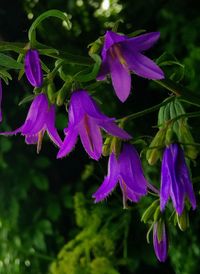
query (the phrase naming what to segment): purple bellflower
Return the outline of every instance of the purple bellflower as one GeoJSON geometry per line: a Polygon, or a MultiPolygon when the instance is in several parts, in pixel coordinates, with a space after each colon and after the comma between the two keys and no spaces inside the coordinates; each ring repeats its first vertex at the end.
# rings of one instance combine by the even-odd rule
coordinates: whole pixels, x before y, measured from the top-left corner
{"type": "Polygon", "coordinates": [[[2,99],[2,83],[0,78],[0,123],[2,120],[2,111],[1,107],[2,99]]]}
{"type": "Polygon", "coordinates": [[[170,196],[174,207],[179,216],[183,213],[185,198],[187,197],[191,204],[193,209],[197,208],[196,207],[196,201],[191,180],[190,179],[189,171],[185,161],[184,154],[182,148],[177,144],[172,144],[165,149],[163,156],[161,174],[160,204],[161,211],[163,211],[170,196]]]}
{"type": "Polygon", "coordinates": [[[99,74],[97,77],[98,80],[104,80],[107,74],[111,74],[112,83],[117,96],[123,103],[126,100],[130,93],[131,85],[131,77],[130,72],[133,72],[139,76],[150,79],[156,80],[165,78],[163,72],[153,61],[142,54],[142,52],[148,49],[159,39],[160,33],[158,32],[153,32],[137,36],[138,37],[128,38],[127,36],[118,34],[112,31],[107,31],[105,35],[105,39],[102,51],[102,63],[99,74]]]}
{"type": "Polygon", "coordinates": [[[157,222],[156,222],[153,227],[153,241],[154,249],[156,256],[160,262],[162,262],[166,261],[167,257],[168,249],[168,243],[166,230],[165,225],[165,223],[161,221],[157,222]],[[160,228],[158,228],[158,226],[163,226],[160,228]],[[161,233],[161,235],[158,234],[161,233]],[[159,238],[160,236],[160,240],[159,238]]]}
{"type": "Polygon", "coordinates": [[[35,98],[32,103],[28,112],[25,122],[22,126],[15,130],[10,132],[6,132],[0,133],[2,135],[14,135],[18,133],[21,133],[21,135],[25,136],[25,142],[28,144],[37,144],[37,152],[38,154],[41,148],[43,136],[46,130],[48,134],[53,143],[59,147],[61,146],[62,142],[55,127],[55,106],[53,105],[49,106],[48,104],[48,100],[45,94],[40,94],[35,97],[35,98]]]}
{"type": "Polygon", "coordinates": [[[41,87],[43,83],[43,76],[40,59],[39,56],[38,51],[33,49],[29,49],[26,54],[25,57],[25,73],[28,80],[33,87],[41,87]]]}
{"type": "Polygon", "coordinates": [[[125,208],[127,199],[134,202],[138,202],[141,197],[147,194],[147,182],[144,176],[141,163],[140,158],[137,152],[132,145],[125,143],[121,152],[118,158],[112,153],[109,158],[108,167],[108,174],[105,178],[102,184],[96,192],[92,196],[95,200],[95,202],[99,202],[106,198],[114,189],[118,182],[122,191],[123,197],[123,203],[125,208]]]}
{"type": "Polygon", "coordinates": [[[87,92],[83,90],[73,92],[71,97],[69,107],[69,118],[68,127],[64,131],[66,136],[62,145],[58,153],[57,158],[61,158],[68,154],[72,150],[76,143],[78,134],[85,149],[88,154],[92,159],[97,160],[101,157],[102,149],[102,137],[100,128],[103,128],[106,132],[110,134],[118,137],[122,139],[129,139],[132,137],[122,129],[118,127],[115,123],[115,119],[108,117],[102,113],[100,111],[94,100],[89,96],[87,92]]]}

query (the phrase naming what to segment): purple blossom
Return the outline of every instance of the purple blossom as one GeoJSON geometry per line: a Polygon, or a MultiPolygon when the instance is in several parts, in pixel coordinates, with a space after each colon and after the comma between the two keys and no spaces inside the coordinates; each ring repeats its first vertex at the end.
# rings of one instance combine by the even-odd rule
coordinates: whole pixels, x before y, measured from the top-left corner
{"type": "Polygon", "coordinates": [[[129,139],[132,137],[122,129],[118,127],[115,123],[115,119],[108,117],[102,113],[100,111],[94,100],[89,96],[87,92],[83,90],[73,92],[69,106],[69,118],[68,127],[64,131],[66,136],[62,145],[58,153],[57,158],[61,158],[68,154],[72,150],[76,143],[78,135],[79,135],[82,143],[86,151],[91,158],[97,160],[100,158],[102,151],[102,137],[100,128],[102,128],[108,133],[123,139],[129,139]]]}
{"type": "Polygon", "coordinates": [[[134,202],[138,202],[141,197],[147,194],[147,182],[144,176],[141,163],[140,158],[137,152],[132,145],[128,144],[124,144],[121,152],[118,158],[112,153],[109,158],[108,167],[108,174],[105,178],[102,184],[99,188],[93,195],[92,197],[95,198],[95,202],[98,202],[104,199],[113,191],[117,184],[118,181],[123,194],[123,202],[125,207],[127,199],[134,202]]]}
{"type": "Polygon", "coordinates": [[[0,78],[0,123],[2,120],[2,111],[1,107],[2,99],[2,83],[0,78]]]}
{"type": "Polygon", "coordinates": [[[45,94],[40,94],[35,97],[35,98],[32,103],[28,112],[25,122],[22,126],[15,130],[10,132],[6,132],[0,133],[2,135],[14,135],[18,133],[21,133],[21,135],[25,136],[25,142],[28,144],[37,144],[37,150],[38,154],[41,148],[43,136],[45,132],[46,131],[53,143],[59,147],[61,146],[62,142],[55,127],[55,106],[53,105],[49,106],[48,104],[48,100],[45,94]]]}
{"type": "Polygon", "coordinates": [[[28,80],[33,87],[41,87],[43,83],[43,75],[42,71],[41,64],[39,57],[38,51],[33,49],[29,49],[26,54],[25,57],[25,73],[28,80]]]}
{"type": "Polygon", "coordinates": [[[142,54],[142,52],[148,49],[159,39],[160,33],[158,32],[153,32],[142,35],[136,36],[138,37],[129,38],[125,35],[121,35],[111,31],[107,31],[105,35],[105,40],[104,45],[102,51],[102,63],[101,68],[97,80],[103,80],[106,75],[110,73],[112,81],[113,86],[115,90],[117,97],[123,102],[126,100],[130,93],[131,85],[131,77],[130,73],[131,71],[140,76],[146,78],[155,80],[164,78],[163,72],[153,61],[142,54]]]}
{"type": "Polygon", "coordinates": [[[174,207],[179,216],[183,213],[185,198],[187,197],[191,204],[193,209],[197,208],[196,207],[196,201],[191,180],[190,179],[189,171],[185,161],[184,154],[182,148],[177,144],[172,144],[165,149],[162,162],[161,179],[160,202],[161,211],[163,211],[170,196],[174,207]]]}
{"type": "Polygon", "coordinates": [[[160,262],[162,262],[166,261],[167,257],[168,248],[168,244],[166,231],[165,224],[163,221],[158,221],[160,222],[156,222],[153,227],[153,241],[154,249],[156,256],[160,262]],[[162,233],[161,234],[161,235],[158,234],[162,233]],[[159,238],[160,236],[160,240],[159,238]],[[159,227],[160,226],[162,227],[159,227]]]}

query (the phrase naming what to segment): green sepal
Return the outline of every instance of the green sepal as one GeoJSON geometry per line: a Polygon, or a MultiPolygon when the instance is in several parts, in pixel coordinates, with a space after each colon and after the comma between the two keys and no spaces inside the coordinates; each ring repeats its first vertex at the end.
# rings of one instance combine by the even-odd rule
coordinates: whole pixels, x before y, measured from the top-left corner
{"type": "Polygon", "coordinates": [[[104,155],[105,157],[110,155],[111,149],[110,148],[112,140],[112,136],[108,136],[105,140],[103,146],[102,153],[103,157],[104,155]]]}
{"type": "Polygon", "coordinates": [[[154,214],[159,204],[159,199],[156,200],[146,209],[141,218],[141,221],[145,223],[150,223],[148,222],[152,221],[154,214]]]}
{"type": "Polygon", "coordinates": [[[22,99],[18,104],[20,106],[25,103],[31,102],[34,98],[36,96],[32,94],[30,95],[29,95],[22,99]]]}
{"type": "Polygon", "coordinates": [[[190,225],[189,222],[189,216],[187,211],[185,209],[182,214],[179,216],[178,214],[176,215],[177,219],[177,222],[179,227],[181,231],[185,231],[189,226],[190,225]]]}
{"type": "Polygon", "coordinates": [[[67,80],[66,81],[62,87],[61,88],[61,89],[57,91],[56,104],[59,106],[63,105],[67,96],[68,92],[72,91],[71,90],[72,84],[72,80],[73,80],[71,76],[68,76],[67,80]]]}
{"type": "Polygon", "coordinates": [[[146,153],[146,158],[148,162],[150,165],[154,165],[161,156],[162,150],[165,145],[165,139],[167,128],[166,126],[165,128],[161,128],[156,134],[151,143],[146,153]]]}

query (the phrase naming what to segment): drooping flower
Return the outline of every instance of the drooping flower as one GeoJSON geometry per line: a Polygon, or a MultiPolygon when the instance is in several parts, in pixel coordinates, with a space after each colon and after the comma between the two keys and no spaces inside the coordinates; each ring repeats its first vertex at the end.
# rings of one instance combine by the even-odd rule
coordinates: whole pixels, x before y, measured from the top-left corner
{"type": "Polygon", "coordinates": [[[164,222],[160,220],[161,221],[156,222],[153,227],[153,241],[154,249],[156,256],[160,262],[164,262],[167,258],[168,248],[167,234],[166,232],[165,223],[164,222]]]}
{"type": "Polygon", "coordinates": [[[102,151],[102,137],[100,128],[103,128],[106,132],[110,134],[118,137],[122,139],[129,139],[132,137],[122,129],[118,127],[115,123],[115,119],[108,117],[102,113],[100,111],[94,100],[89,96],[87,92],[83,90],[73,92],[71,97],[69,107],[69,118],[68,127],[64,131],[66,136],[62,145],[58,153],[57,158],[61,158],[70,153],[73,148],[76,145],[78,134],[85,149],[88,154],[92,159],[97,160],[100,158],[102,151]]]}
{"type": "Polygon", "coordinates": [[[2,111],[1,107],[2,99],[2,83],[0,78],[0,123],[2,120],[2,111]]]}
{"type": "Polygon", "coordinates": [[[174,207],[179,216],[183,213],[185,198],[188,198],[194,210],[196,207],[196,200],[191,180],[190,179],[189,171],[184,158],[184,153],[180,145],[176,144],[172,144],[166,148],[164,152],[162,161],[161,178],[160,201],[161,212],[163,211],[169,198],[171,197],[174,207]]]}
{"type": "Polygon", "coordinates": [[[138,202],[142,196],[146,195],[147,191],[147,182],[144,176],[141,163],[140,158],[137,152],[132,145],[125,143],[121,152],[118,158],[112,153],[109,158],[108,167],[108,174],[105,178],[102,184],[96,192],[92,196],[95,200],[95,202],[99,202],[106,198],[115,188],[118,182],[122,191],[124,207],[125,207],[127,199],[134,202],[138,202]]]}
{"type": "Polygon", "coordinates": [[[25,59],[25,73],[28,80],[33,87],[41,87],[43,83],[43,76],[40,59],[39,56],[38,51],[34,49],[30,49],[26,52],[25,59]]]}
{"type": "Polygon", "coordinates": [[[53,142],[53,143],[59,147],[61,146],[62,142],[62,141],[55,127],[55,106],[53,105],[49,106],[48,104],[48,100],[45,94],[40,94],[35,97],[35,98],[32,103],[28,112],[25,122],[22,126],[17,129],[13,131],[0,133],[2,135],[14,135],[18,133],[21,133],[21,135],[25,136],[25,142],[28,144],[37,144],[37,151],[39,154],[40,148],[41,150],[42,141],[45,131],[47,131],[47,133],[50,138],[53,142]]]}
{"type": "Polygon", "coordinates": [[[123,103],[126,100],[130,93],[131,85],[131,77],[130,72],[133,72],[139,76],[150,79],[156,80],[164,78],[164,74],[162,70],[150,59],[143,55],[142,52],[148,49],[159,39],[160,33],[158,32],[153,32],[137,36],[138,37],[129,38],[124,35],[118,34],[112,31],[107,31],[105,35],[105,40],[102,51],[102,63],[101,68],[97,80],[103,80],[107,74],[111,74],[112,83],[117,96],[123,103]]]}

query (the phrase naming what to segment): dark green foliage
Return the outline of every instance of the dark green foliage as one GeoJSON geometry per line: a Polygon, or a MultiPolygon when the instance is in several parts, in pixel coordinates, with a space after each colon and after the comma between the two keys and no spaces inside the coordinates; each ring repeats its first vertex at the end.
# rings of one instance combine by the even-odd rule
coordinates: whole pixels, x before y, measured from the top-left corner
{"type": "MultiPolygon", "coordinates": [[[[169,223],[170,238],[169,260],[164,264],[159,264],[154,255],[150,233],[150,246],[146,242],[146,232],[149,226],[140,222],[141,217],[145,210],[155,199],[151,197],[136,205],[130,204],[131,209],[126,211],[122,210],[121,192],[117,189],[107,201],[97,205],[93,203],[91,195],[101,183],[106,173],[107,165],[107,157],[98,163],[90,161],[79,144],[74,152],[62,160],[56,160],[57,149],[49,142],[44,141],[40,155],[36,155],[35,147],[26,145],[23,137],[6,137],[0,136],[0,274],[46,274],[136,274],[145,273],[198,274],[200,254],[199,221],[198,210],[190,216],[190,228],[183,232],[169,223]]],[[[199,93],[200,83],[200,35],[199,31],[200,23],[198,1],[165,1],[161,0],[125,1],[110,0],[110,10],[102,10],[102,1],[44,0],[35,1],[23,0],[17,1],[1,1],[0,12],[1,17],[0,34],[2,40],[25,42],[31,22],[28,18],[36,18],[40,13],[53,8],[60,9],[72,15],[73,29],[69,32],[62,27],[59,20],[49,19],[38,28],[37,35],[39,41],[75,54],[88,55],[88,45],[104,34],[106,29],[112,27],[119,18],[125,22],[119,24],[119,31],[129,34],[138,29],[161,32],[161,39],[147,55],[156,58],[164,52],[173,60],[173,73],[168,76],[183,84],[194,92],[199,93]]],[[[110,84],[105,84],[100,87],[95,85],[89,87],[105,114],[119,118],[155,105],[167,97],[168,93],[162,87],[133,75],[132,93],[128,101],[122,105],[116,98],[110,84]]],[[[8,87],[3,86],[3,109],[4,119],[0,131],[18,127],[22,124],[30,102],[25,103],[18,107],[19,102],[25,97],[31,95],[32,90],[24,78],[18,83],[16,71],[11,71],[9,75],[5,67],[0,67],[0,75],[6,81],[13,78],[8,87]]],[[[127,123],[127,128],[133,135],[138,150],[144,159],[147,147],[151,142],[157,131],[153,126],[157,125],[157,112],[127,123]]],[[[155,185],[159,186],[160,174],[159,165],[150,167],[145,159],[143,165],[147,178],[155,185]]],[[[57,112],[57,127],[61,132],[68,120],[63,105],[57,112]]],[[[191,168],[194,179],[197,198],[199,194],[199,157],[191,168]]],[[[199,118],[189,121],[195,141],[200,143],[199,118]]],[[[66,65],[64,73],[73,74],[77,71],[75,65],[66,65]]],[[[186,111],[195,111],[195,107],[185,105],[186,111]]],[[[52,69],[53,65],[47,57],[44,62],[52,69]]],[[[58,91],[62,86],[59,80],[55,85],[58,91]]],[[[168,66],[162,67],[169,75],[168,66]]],[[[87,87],[87,82],[82,86],[87,87]]]]}

